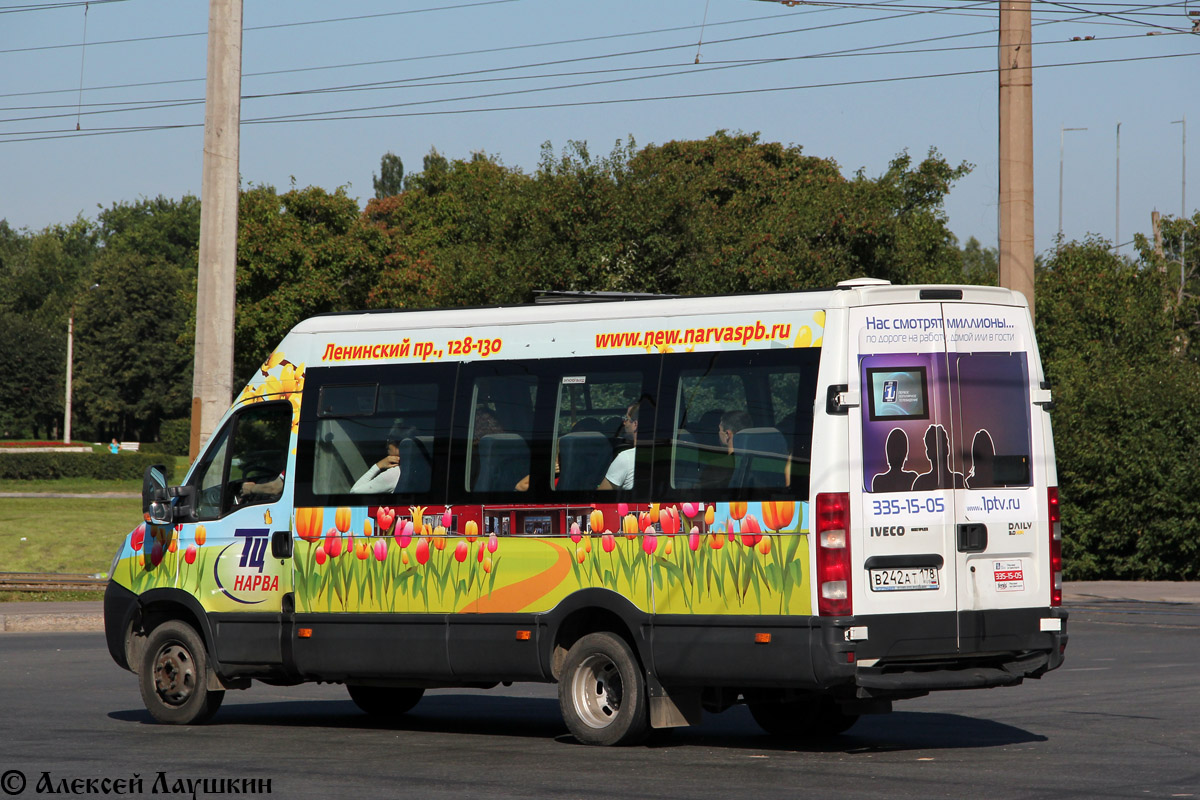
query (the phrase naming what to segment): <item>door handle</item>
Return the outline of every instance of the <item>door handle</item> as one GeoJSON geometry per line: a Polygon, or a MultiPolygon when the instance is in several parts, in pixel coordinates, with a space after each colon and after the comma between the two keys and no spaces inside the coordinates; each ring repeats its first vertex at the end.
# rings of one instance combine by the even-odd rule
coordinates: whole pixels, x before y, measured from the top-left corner
{"type": "Polygon", "coordinates": [[[293,546],[291,532],[287,530],[278,530],[271,533],[271,554],[273,558],[284,559],[291,557],[293,554],[293,546]]]}
{"type": "Polygon", "coordinates": [[[965,553],[986,551],[988,541],[988,533],[986,525],[982,523],[960,523],[957,527],[957,551],[965,553]]]}

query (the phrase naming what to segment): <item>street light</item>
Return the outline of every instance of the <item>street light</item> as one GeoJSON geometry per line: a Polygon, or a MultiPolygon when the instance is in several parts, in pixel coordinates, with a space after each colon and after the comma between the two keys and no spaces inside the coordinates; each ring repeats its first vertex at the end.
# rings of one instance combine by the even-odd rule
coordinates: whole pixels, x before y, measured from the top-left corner
{"type": "MultiPolygon", "coordinates": [[[[1181,124],[1182,128],[1181,153],[1181,213],[1180,218],[1181,226],[1187,217],[1186,208],[1186,115],[1180,120],[1171,122],[1171,124],[1181,124]]],[[[1185,259],[1186,249],[1186,229],[1181,227],[1180,252],[1181,284],[1180,293],[1181,299],[1186,283],[1186,263],[1185,259]]]]}
{"type": "MultiPolygon", "coordinates": [[[[66,367],[64,425],[64,444],[70,444],[71,438],[72,394],[73,359],[73,322],[75,303],[73,299],[70,309],[68,324],[66,367]]],[[[99,288],[99,284],[95,283],[88,288],[89,291],[99,288]]]]}
{"type": "Polygon", "coordinates": [[[1063,229],[1063,174],[1064,154],[1065,132],[1070,131],[1086,131],[1087,127],[1062,127],[1060,130],[1060,159],[1059,182],[1058,226],[1058,239],[1061,244],[1063,229]]]}
{"type": "Polygon", "coordinates": [[[1114,241],[1115,253],[1119,254],[1121,245],[1120,238],[1120,133],[1121,122],[1116,122],[1116,179],[1115,202],[1115,236],[1114,241]]]}

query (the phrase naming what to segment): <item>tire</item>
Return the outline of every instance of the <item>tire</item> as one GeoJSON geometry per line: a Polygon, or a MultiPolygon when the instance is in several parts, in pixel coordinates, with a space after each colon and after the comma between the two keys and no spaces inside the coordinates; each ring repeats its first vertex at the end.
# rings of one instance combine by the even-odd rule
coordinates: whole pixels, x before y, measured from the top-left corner
{"type": "Polygon", "coordinates": [[[409,711],[421,700],[424,693],[424,688],[388,687],[381,687],[354,685],[348,685],[347,689],[352,700],[358,708],[369,715],[383,719],[398,717],[409,711]]]}
{"type": "Polygon", "coordinates": [[[571,647],[564,662],[558,690],[561,713],[570,732],[582,744],[607,746],[635,744],[645,739],[649,731],[648,699],[646,681],[636,657],[627,643],[614,633],[600,632],[584,636],[571,647]]]}
{"type": "Polygon", "coordinates": [[[858,715],[846,713],[835,701],[825,696],[797,701],[781,702],[749,702],[748,707],[754,719],[766,733],[782,738],[797,739],[812,742],[821,742],[846,731],[858,721],[858,715]]]}
{"type": "Polygon", "coordinates": [[[176,620],[170,620],[153,629],[147,638],[138,675],[142,697],[147,710],[159,723],[184,725],[204,723],[218,710],[224,698],[225,691],[212,691],[207,688],[208,657],[202,638],[189,624],[176,620]]]}

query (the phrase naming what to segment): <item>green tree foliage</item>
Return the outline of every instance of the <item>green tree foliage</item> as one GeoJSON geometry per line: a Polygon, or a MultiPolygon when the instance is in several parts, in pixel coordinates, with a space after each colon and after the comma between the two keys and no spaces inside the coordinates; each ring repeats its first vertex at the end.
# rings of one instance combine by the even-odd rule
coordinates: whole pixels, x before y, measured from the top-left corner
{"type": "Polygon", "coordinates": [[[243,192],[240,199],[235,340],[235,383],[245,381],[294,324],[316,313],[360,309],[367,305],[367,292],[385,257],[385,240],[378,230],[365,222],[355,201],[340,188],[332,193],[313,187],[279,194],[272,186],[257,186],[243,192]]]}
{"type": "Polygon", "coordinates": [[[112,437],[147,441],[156,439],[161,421],[189,413],[193,359],[188,332],[194,312],[200,209],[199,199],[188,195],[178,201],[160,197],[131,204],[115,204],[98,215],[100,247],[88,280],[99,286],[80,295],[77,305],[75,387],[77,426],[102,441],[112,437]]]}
{"type": "Polygon", "coordinates": [[[824,286],[863,274],[904,282],[962,280],[962,260],[941,208],[945,193],[970,166],[951,167],[933,151],[918,165],[902,153],[879,178],[844,177],[834,161],[802,155],[800,147],[760,142],[756,135],[718,133],[706,139],[642,148],[619,142],[608,157],[594,160],[583,143],[571,142],[558,158],[547,145],[537,172],[530,177],[485,155],[450,162],[435,152],[426,158],[424,172],[409,177],[404,195],[370,202],[365,214],[389,239],[390,258],[370,296],[376,306],[421,306],[527,302],[538,289],[614,290],[688,294],[778,290],[824,286]]]}
{"type": "Polygon", "coordinates": [[[389,151],[381,157],[380,174],[377,176],[373,175],[373,185],[376,198],[382,198],[400,194],[403,189],[404,170],[402,160],[389,151]]]}
{"type": "Polygon", "coordinates": [[[1037,276],[1037,329],[1047,376],[1053,386],[1056,406],[1053,417],[1063,518],[1065,567],[1069,579],[1194,579],[1200,576],[1197,543],[1200,539],[1200,473],[1195,466],[1195,454],[1200,446],[1200,412],[1195,401],[1200,369],[1174,349],[1175,332],[1164,275],[1154,269],[1140,269],[1112,255],[1107,242],[1092,239],[1064,244],[1037,276]]]}
{"type": "Polygon", "coordinates": [[[1168,302],[1177,332],[1176,349],[1195,361],[1200,361],[1200,350],[1191,345],[1200,331],[1200,245],[1200,211],[1188,218],[1164,217],[1161,223],[1163,246],[1162,256],[1156,252],[1152,242],[1143,234],[1135,234],[1134,241],[1142,264],[1148,269],[1156,270],[1164,277],[1168,292],[1168,302]]]}

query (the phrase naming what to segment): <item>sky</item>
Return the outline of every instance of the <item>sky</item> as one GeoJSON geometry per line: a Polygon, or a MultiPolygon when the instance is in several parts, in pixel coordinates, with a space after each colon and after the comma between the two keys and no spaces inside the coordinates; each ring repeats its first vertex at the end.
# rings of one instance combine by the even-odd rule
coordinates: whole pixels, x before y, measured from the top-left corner
{"type": "MultiPolygon", "coordinates": [[[[559,152],[571,141],[585,141],[596,156],[631,136],[638,146],[705,137],[720,129],[753,133],[837,162],[845,175],[879,176],[905,150],[917,161],[934,147],[951,163],[969,162],[975,169],[952,188],[945,206],[950,228],[964,244],[972,235],[991,248],[997,245],[997,4],[962,0],[782,4],[771,0],[348,0],[249,0],[244,3],[240,172],[245,185],[342,187],[365,206],[384,152],[394,152],[413,173],[433,147],[452,160],[482,151],[528,173],[536,169],[544,142],[559,152]]],[[[207,0],[0,0],[0,220],[33,231],[95,214],[117,202],[200,193],[208,12],[207,0]]],[[[1067,241],[1096,233],[1113,242],[1118,232],[1117,154],[1121,244],[1150,231],[1150,212],[1181,213],[1185,123],[1191,122],[1188,213],[1200,206],[1200,31],[1200,2],[1034,2],[1033,6],[1035,239],[1038,253],[1051,249],[1059,228],[1061,162],[1062,230],[1067,241]]]]}

